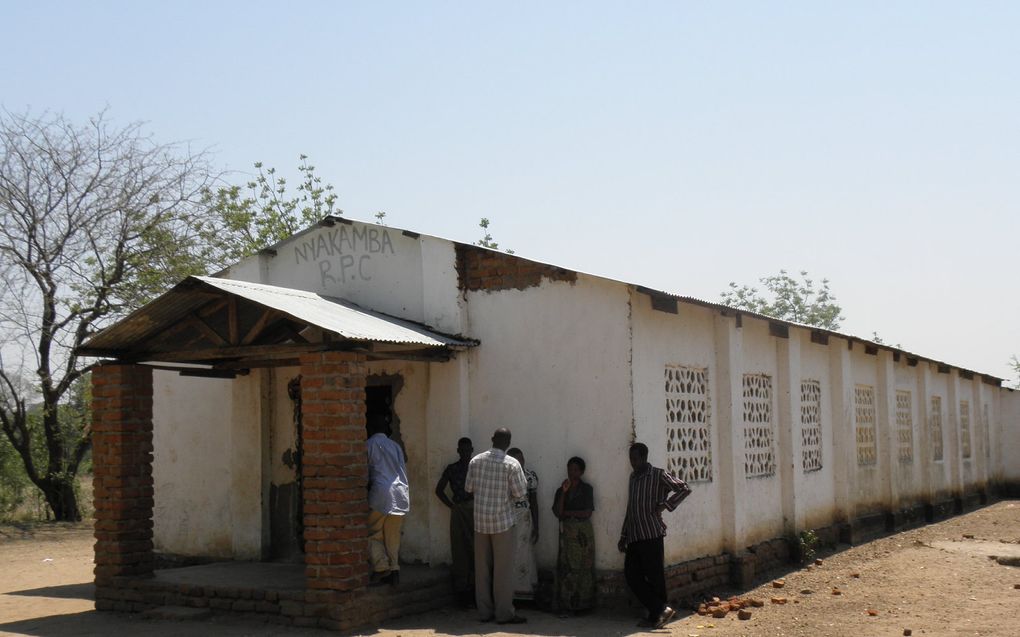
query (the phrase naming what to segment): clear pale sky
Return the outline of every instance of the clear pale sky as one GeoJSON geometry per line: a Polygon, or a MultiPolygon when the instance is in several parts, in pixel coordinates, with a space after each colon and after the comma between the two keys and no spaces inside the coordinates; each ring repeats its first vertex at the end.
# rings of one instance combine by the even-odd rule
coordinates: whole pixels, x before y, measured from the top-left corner
{"type": "Polygon", "coordinates": [[[1016,286],[1020,172],[1020,2],[687,3],[517,2],[20,2],[1,0],[0,104],[11,110],[58,110],[79,121],[108,105],[115,123],[144,120],[157,139],[214,148],[217,166],[246,172],[257,159],[291,173],[301,152],[309,155],[324,180],[335,184],[345,215],[366,220],[384,209],[389,224],[462,241],[479,239],[478,219],[488,216],[495,239],[519,255],[716,302],[729,281],[751,283],[782,268],[828,278],[846,316],[842,331],[869,338],[873,332],[918,354],[994,375],[1012,377],[1007,360],[1020,352],[1020,295],[1016,286]]]}

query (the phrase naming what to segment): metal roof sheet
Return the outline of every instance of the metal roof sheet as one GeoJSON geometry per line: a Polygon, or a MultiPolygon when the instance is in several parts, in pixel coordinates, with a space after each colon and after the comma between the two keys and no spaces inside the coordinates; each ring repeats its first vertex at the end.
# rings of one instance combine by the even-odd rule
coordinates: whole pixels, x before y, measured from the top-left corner
{"type": "Polygon", "coordinates": [[[476,346],[478,341],[443,334],[416,323],[363,308],[347,300],[294,289],[256,283],[201,276],[191,276],[157,299],[88,339],[78,350],[85,355],[105,354],[130,349],[156,336],[175,325],[193,311],[222,293],[240,298],[272,310],[305,324],[312,325],[351,341],[406,345],[431,348],[476,346]]]}
{"type": "Polygon", "coordinates": [[[438,333],[416,323],[369,310],[341,298],[325,296],[300,290],[263,284],[201,276],[191,277],[213,287],[291,316],[296,319],[316,326],[350,340],[400,344],[409,344],[433,347],[460,346],[466,347],[476,345],[474,341],[460,339],[438,333]]]}

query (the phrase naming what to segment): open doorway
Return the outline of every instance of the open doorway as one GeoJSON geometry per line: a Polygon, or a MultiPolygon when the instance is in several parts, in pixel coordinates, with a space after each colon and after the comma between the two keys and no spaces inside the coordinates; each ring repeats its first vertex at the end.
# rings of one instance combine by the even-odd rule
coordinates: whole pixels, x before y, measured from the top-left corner
{"type": "Polygon", "coordinates": [[[396,397],[404,385],[403,377],[399,375],[380,374],[368,376],[366,380],[366,439],[367,437],[367,425],[374,419],[380,417],[389,422],[390,430],[390,437],[404,448],[404,444],[401,434],[401,427],[400,418],[395,409],[396,397]]]}
{"type": "Polygon", "coordinates": [[[269,507],[270,541],[268,558],[273,561],[302,562],[304,558],[303,523],[303,468],[302,464],[303,440],[301,397],[301,375],[289,379],[274,376],[274,384],[284,383],[289,401],[280,405],[281,413],[277,414],[270,437],[270,454],[274,461],[270,482],[269,507]]]}

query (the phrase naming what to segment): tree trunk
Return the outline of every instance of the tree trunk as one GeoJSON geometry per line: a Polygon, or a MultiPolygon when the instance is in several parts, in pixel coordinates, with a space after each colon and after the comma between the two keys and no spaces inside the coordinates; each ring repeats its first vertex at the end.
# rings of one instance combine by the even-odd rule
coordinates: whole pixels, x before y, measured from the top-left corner
{"type": "Polygon", "coordinates": [[[82,520],[78,506],[77,495],[74,488],[74,476],[65,479],[52,478],[39,485],[53,514],[56,521],[75,522],[82,520]]]}

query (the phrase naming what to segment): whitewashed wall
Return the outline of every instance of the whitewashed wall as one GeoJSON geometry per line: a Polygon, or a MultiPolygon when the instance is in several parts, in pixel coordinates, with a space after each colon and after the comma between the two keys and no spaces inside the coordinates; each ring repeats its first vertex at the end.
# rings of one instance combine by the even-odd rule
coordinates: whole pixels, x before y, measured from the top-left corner
{"type": "Polygon", "coordinates": [[[158,551],[176,554],[256,559],[260,556],[262,525],[261,494],[261,440],[258,410],[258,379],[252,377],[230,380],[181,377],[173,373],[155,372],[153,384],[154,443],[153,464],[154,496],[154,545],[158,551]]]}
{"type": "Polygon", "coordinates": [[[429,274],[423,266],[421,240],[404,235],[401,231],[372,224],[338,224],[318,227],[300,234],[278,248],[276,256],[256,255],[227,270],[225,277],[305,290],[325,295],[342,297],[378,311],[425,322],[423,280],[429,274]]]}
{"type": "Polygon", "coordinates": [[[1002,477],[1004,481],[1009,481],[1016,485],[1020,480],[1020,391],[1004,390],[999,394],[1000,402],[1001,418],[1000,422],[1013,424],[1011,431],[1004,431],[998,442],[997,448],[1001,450],[1001,457],[1004,461],[1002,465],[1002,477]]]}
{"type": "Polygon", "coordinates": [[[927,466],[921,447],[922,434],[924,395],[921,390],[920,376],[918,366],[910,367],[906,357],[901,357],[900,361],[893,363],[894,371],[894,407],[896,416],[889,421],[892,428],[891,436],[890,460],[892,467],[892,480],[896,489],[900,506],[907,506],[926,501],[928,493],[923,469],[927,466]],[[909,445],[901,438],[900,410],[902,406],[897,403],[902,395],[910,405],[906,412],[909,416],[909,445]]]}
{"type": "MultiPolygon", "coordinates": [[[[652,310],[650,296],[632,291],[631,296],[633,335],[633,396],[636,440],[649,445],[649,462],[658,467],[667,467],[667,407],[664,392],[664,378],[666,365],[708,370],[709,425],[712,449],[719,449],[718,428],[712,426],[711,415],[717,412],[716,397],[713,389],[716,367],[712,313],[706,308],[684,306],[677,315],[652,310]]],[[[710,481],[691,481],[692,494],[677,512],[664,514],[669,529],[665,548],[668,561],[677,562],[703,555],[720,553],[723,549],[722,506],[724,499],[719,473],[714,471],[710,481]]]]}
{"type": "Polygon", "coordinates": [[[931,363],[920,363],[924,367],[921,372],[927,380],[926,410],[928,414],[927,423],[929,427],[929,448],[926,454],[926,460],[930,462],[928,466],[930,473],[930,488],[933,498],[940,499],[947,497],[952,490],[951,477],[951,468],[953,461],[951,453],[951,429],[949,402],[949,376],[937,373],[937,366],[931,363]],[[936,426],[941,429],[942,449],[942,459],[937,459],[932,430],[936,426]],[[936,402],[938,406],[937,413],[935,407],[936,402]]]}
{"type": "MultiPolygon", "coordinates": [[[[783,507],[779,468],[779,461],[784,455],[779,445],[780,416],[778,406],[779,383],[777,376],[776,342],[769,334],[767,322],[754,319],[744,319],[743,324],[741,372],[747,375],[765,375],[770,379],[772,387],[772,447],[776,465],[772,475],[756,477],[743,476],[735,482],[735,501],[737,505],[736,529],[737,537],[748,545],[782,535],[783,529],[782,511],[783,507]]],[[[734,448],[735,462],[740,470],[744,468],[745,446],[750,442],[745,435],[743,420],[743,407],[741,402],[741,408],[735,413],[741,417],[733,439],[739,443],[734,448]]],[[[743,391],[743,378],[739,378],[741,389],[743,391]]]]}
{"type": "MultiPolygon", "coordinates": [[[[451,555],[449,540],[449,511],[432,493],[446,466],[457,460],[457,442],[460,437],[471,435],[469,424],[468,360],[466,356],[462,355],[453,361],[442,363],[432,363],[429,367],[429,391],[426,406],[426,421],[428,477],[423,489],[427,488],[430,564],[450,563],[451,555]]],[[[475,435],[472,441],[476,450],[484,449],[488,438],[475,435]]]]}
{"type": "Polygon", "coordinates": [[[800,362],[800,381],[810,380],[817,381],[820,387],[821,468],[816,470],[805,470],[803,457],[801,416],[799,406],[799,389],[796,381],[790,389],[791,395],[797,399],[798,408],[793,410],[794,417],[793,436],[796,451],[792,458],[795,469],[795,491],[797,518],[796,527],[800,529],[821,527],[835,518],[834,459],[833,426],[837,421],[832,404],[832,383],[830,371],[829,346],[811,342],[809,332],[805,330],[793,330],[789,338],[799,340],[800,362]]]}
{"type": "Polygon", "coordinates": [[[955,404],[956,414],[957,443],[960,450],[960,465],[958,486],[964,486],[978,483],[979,465],[976,443],[974,415],[975,408],[973,383],[958,376],[957,400],[955,404]]]}
{"type": "Polygon", "coordinates": [[[574,454],[584,458],[588,467],[585,479],[594,487],[596,511],[593,517],[599,568],[619,567],[623,561],[615,549],[622,521],[629,473],[628,450],[632,428],[629,309],[627,288],[622,285],[580,275],[576,283],[550,282],[523,290],[468,293],[469,333],[483,343],[468,354],[470,373],[470,432],[477,452],[489,448],[492,432],[499,427],[510,427],[514,446],[521,447],[529,467],[538,472],[540,483],[538,502],[541,518],[538,558],[541,567],[553,567],[557,548],[557,527],[551,512],[553,492],[566,476],[566,462],[574,454]]]}

